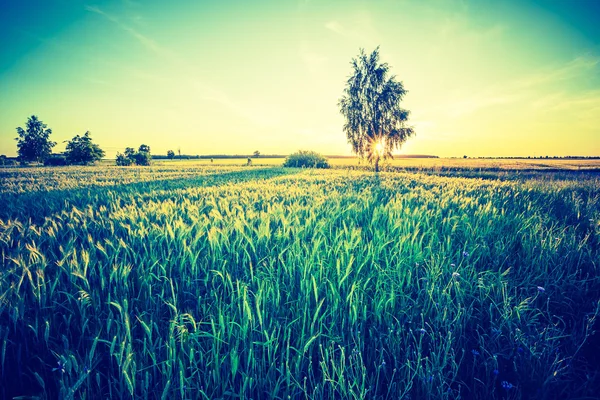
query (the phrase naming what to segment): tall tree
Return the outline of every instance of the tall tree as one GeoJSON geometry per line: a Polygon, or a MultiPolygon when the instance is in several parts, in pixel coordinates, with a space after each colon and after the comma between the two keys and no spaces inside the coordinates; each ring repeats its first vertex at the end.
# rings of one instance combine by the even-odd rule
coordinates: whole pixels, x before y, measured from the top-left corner
{"type": "Polygon", "coordinates": [[[19,136],[14,140],[17,140],[18,154],[20,161],[25,162],[34,161],[41,162],[49,156],[56,143],[49,140],[52,130],[34,115],[28,118],[25,129],[18,127],[16,129],[19,136]]]}
{"type": "Polygon", "coordinates": [[[67,143],[65,154],[66,158],[69,164],[89,164],[101,160],[105,153],[99,146],[99,145],[92,142],[91,135],[88,130],[83,136],[76,135],[72,140],[67,143]]]}
{"type": "Polygon", "coordinates": [[[172,161],[175,156],[175,154],[173,150],[168,150],[167,153],[167,157],[172,161]]]}
{"type": "Polygon", "coordinates": [[[375,166],[375,172],[379,172],[379,165],[380,161],[392,156],[392,150],[399,149],[404,142],[415,133],[413,128],[406,125],[410,112],[399,105],[407,92],[404,88],[402,82],[398,82],[395,76],[389,74],[389,67],[387,63],[380,63],[379,46],[372,53],[368,56],[362,48],[358,57],[352,59],[351,64],[354,71],[347,81],[344,93],[338,104],[341,112],[345,119],[344,130],[353,151],[361,157],[367,157],[368,161],[375,166]]]}

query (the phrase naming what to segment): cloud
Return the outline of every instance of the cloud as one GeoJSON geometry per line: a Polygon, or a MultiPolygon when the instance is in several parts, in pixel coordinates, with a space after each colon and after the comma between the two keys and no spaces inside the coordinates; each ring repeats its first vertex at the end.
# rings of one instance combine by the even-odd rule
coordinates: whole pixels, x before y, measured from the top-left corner
{"type": "Polygon", "coordinates": [[[344,36],[348,36],[348,32],[345,29],[338,21],[334,20],[330,21],[325,24],[325,28],[337,34],[344,36]]]}
{"type": "Polygon", "coordinates": [[[514,103],[520,101],[528,101],[528,105],[535,109],[564,109],[573,104],[586,109],[592,107],[597,110],[600,97],[597,90],[589,90],[569,91],[566,82],[584,79],[600,67],[600,58],[586,55],[577,57],[563,64],[543,69],[535,73],[513,81],[494,85],[482,91],[465,98],[455,100],[447,109],[449,115],[453,117],[459,117],[474,113],[480,110],[493,106],[514,103]],[[562,82],[561,87],[566,88],[561,92],[556,92],[554,88],[558,82],[562,82]]]}
{"type": "Polygon", "coordinates": [[[155,41],[147,36],[142,34],[133,28],[121,22],[120,19],[100,9],[99,7],[86,5],[85,8],[88,11],[92,12],[102,16],[111,22],[115,24],[128,33],[133,37],[139,41],[144,47],[153,52],[159,55],[164,56],[169,56],[170,52],[166,49],[162,47],[155,41]]]}
{"type": "Polygon", "coordinates": [[[324,24],[324,28],[344,38],[364,44],[372,41],[379,42],[379,36],[369,13],[363,11],[347,17],[344,23],[343,23],[338,20],[330,20],[324,24]]]}
{"type": "MultiPolygon", "coordinates": [[[[173,64],[179,68],[181,79],[189,81],[193,87],[203,99],[215,102],[227,108],[236,114],[260,126],[274,126],[279,123],[278,119],[273,117],[273,114],[269,108],[263,105],[258,104],[254,104],[251,108],[243,106],[233,101],[226,93],[207,84],[197,79],[192,71],[196,70],[185,60],[176,54],[160,45],[156,41],[124,23],[117,17],[104,11],[96,6],[85,6],[86,10],[102,16],[119,27],[126,32],[139,41],[141,45],[166,61],[173,64]]],[[[133,75],[142,79],[149,79],[155,81],[160,81],[164,79],[155,75],[144,72],[136,69],[128,68],[133,75]]]]}
{"type": "Polygon", "coordinates": [[[459,117],[472,114],[478,111],[492,106],[511,103],[522,98],[522,95],[509,93],[492,93],[481,93],[453,102],[448,109],[448,114],[453,117],[459,117]]]}
{"type": "Polygon", "coordinates": [[[309,44],[306,42],[302,42],[300,47],[299,52],[300,57],[310,72],[314,74],[322,70],[324,66],[328,61],[328,57],[311,50],[309,44]]]}
{"type": "Polygon", "coordinates": [[[250,107],[242,105],[235,101],[222,90],[212,87],[196,79],[191,79],[190,82],[192,87],[198,92],[202,99],[214,102],[225,107],[237,115],[242,117],[258,126],[265,127],[273,127],[280,125],[280,120],[272,108],[262,104],[255,103],[250,107]]]}
{"type": "Polygon", "coordinates": [[[517,82],[516,86],[523,87],[529,87],[536,86],[548,83],[552,83],[581,77],[584,74],[591,72],[600,66],[600,57],[588,55],[582,55],[562,65],[557,66],[553,68],[546,68],[535,74],[533,74],[517,82]]]}

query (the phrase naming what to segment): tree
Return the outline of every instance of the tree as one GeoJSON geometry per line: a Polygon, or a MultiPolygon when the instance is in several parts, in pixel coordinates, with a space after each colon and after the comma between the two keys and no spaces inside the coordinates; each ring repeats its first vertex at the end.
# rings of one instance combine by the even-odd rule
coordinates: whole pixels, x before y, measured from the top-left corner
{"type": "Polygon", "coordinates": [[[71,141],[69,141],[66,147],[65,156],[69,164],[82,164],[86,165],[101,160],[105,153],[97,144],[92,143],[91,135],[88,130],[83,136],[76,135],[71,141]]]}
{"type": "Polygon", "coordinates": [[[150,146],[143,144],[139,147],[137,154],[136,152],[134,157],[135,161],[135,164],[142,166],[149,166],[151,161],[150,146]]]}
{"type": "Polygon", "coordinates": [[[116,158],[116,165],[119,166],[128,166],[132,165],[132,159],[125,154],[117,153],[116,158]]]}
{"type": "Polygon", "coordinates": [[[124,156],[128,158],[133,162],[135,157],[135,149],[131,147],[128,147],[125,149],[124,156]]]}
{"type": "Polygon", "coordinates": [[[33,115],[28,118],[25,129],[20,127],[16,128],[19,137],[14,139],[17,140],[18,156],[21,162],[36,161],[41,162],[51,154],[52,149],[57,143],[49,140],[52,130],[47,127],[37,116],[33,115]]]}
{"type": "Polygon", "coordinates": [[[254,151],[253,155],[256,159],[257,158],[260,156],[260,151],[256,150],[257,151],[254,151]]]}
{"type": "Polygon", "coordinates": [[[116,161],[116,165],[123,166],[128,166],[133,164],[141,166],[146,166],[150,165],[151,160],[150,147],[149,145],[141,144],[137,152],[131,147],[126,147],[124,154],[117,153],[116,161]]]}
{"type": "Polygon", "coordinates": [[[375,172],[379,172],[379,165],[380,161],[392,156],[392,150],[399,148],[410,137],[414,135],[414,129],[406,125],[410,112],[399,105],[407,92],[404,88],[402,82],[398,82],[394,75],[390,76],[388,64],[379,62],[379,48],[377,48],[368,56],[362,48],[358,57],[351,60],[353,74],[348,78],[343,95],[338,104],[341,112],[345,119],[344,130],[353,151],[361,157],[367,157],[368,161],[375,166],[375,172]]]}
{"type": "Polygon", "coordinates": [[[167,153],[167,157],[171,160],[173,160],[175,156],[175,154],[173,150],[168,150],[167,153]]]}

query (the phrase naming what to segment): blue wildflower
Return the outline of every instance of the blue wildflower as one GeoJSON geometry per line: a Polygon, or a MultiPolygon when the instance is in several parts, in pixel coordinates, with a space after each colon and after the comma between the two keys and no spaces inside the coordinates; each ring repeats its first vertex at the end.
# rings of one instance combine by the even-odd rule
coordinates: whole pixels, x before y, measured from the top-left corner
{"type": "Polygon", "coordinates": [[[57,371],[57,370],[61,372],[61,373],[65,373],[65,363],[60,360],[58,360],[57,363],[57,368],[53,368],[52,371],[57,371]]]}
{"type": "Polygon", "coordinates": [[[471,350],[473,351],[471,351],[474,357],[476,357],[480,355],[480,354],[477,350],[473,349],[471,350]]]}
{"type": "Polygon", "coordinates": [[[498,369],[494,369],[493,372],[493,374],[497,376],[498,374],[499,376],[499,370],[498,369]]]}
{"type": "Polygon", "coordinates": [[[422,334],[428,333],[427,332],[424,328],[420,328],[418,331],[422,334]]]}
{"type": "Polygon", "coordinates": [[[462,255],[466,258],[470,256],[470,255],[467,251],[463,251],[462,255]]]}
{"type": "Polygon", "coordinates": [[[537,286],[537,288],[538,292],[542,293],[545,292],[545,288],[541,286],[537,286]]]}
{"type": "Polygon", "coordinates": [[[502,381],[501,384],[501,385],[504,389],[509,390],[513,388],[514,387],[512,383],[506,381],[502,381]]]}

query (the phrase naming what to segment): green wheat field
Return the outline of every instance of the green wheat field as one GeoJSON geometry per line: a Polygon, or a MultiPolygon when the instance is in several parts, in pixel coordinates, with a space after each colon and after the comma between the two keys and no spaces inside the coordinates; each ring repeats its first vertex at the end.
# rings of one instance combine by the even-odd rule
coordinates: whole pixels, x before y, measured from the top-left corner
{"type": "Polygon", "coordinates": [[[474,172],[398,171],[380,173],[340,168],[325,170],[286,169],[274,166],[164,164],[147,168],[129,167],[2,168],[0,174],[0,398],[83,399],[503,399],[594,398],[600,393],[598,319],[600,311],[600,175],[593,171],[474,172]]]}

